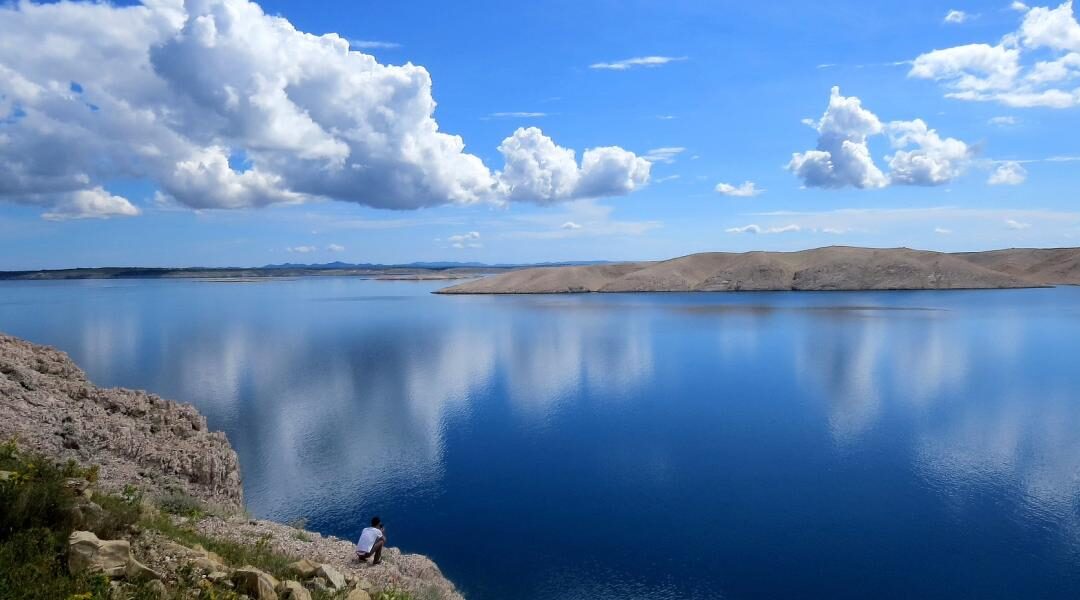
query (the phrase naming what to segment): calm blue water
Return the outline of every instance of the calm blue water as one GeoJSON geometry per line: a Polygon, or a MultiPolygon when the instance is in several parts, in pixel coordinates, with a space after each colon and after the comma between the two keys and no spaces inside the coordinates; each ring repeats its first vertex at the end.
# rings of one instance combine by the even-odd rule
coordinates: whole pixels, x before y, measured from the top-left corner
{"type": "Polygon", "coordinates": [[[353,539],[373,512],[387,520],[391,544],[432,556],[471,599],[757,598],[1077,598],[1080,583],[1080,288],[974,292],[669,294],[526,297],[441,297],[427,293],[439,284],[366,281],[342,278],[246,283],[131,281],[0,283],[0,330],[67,350],[98,384],[144,388],[198,406],[239,451],[248,503],[255,515],[287,521],[306,517],[311,528],[353,539]]]}

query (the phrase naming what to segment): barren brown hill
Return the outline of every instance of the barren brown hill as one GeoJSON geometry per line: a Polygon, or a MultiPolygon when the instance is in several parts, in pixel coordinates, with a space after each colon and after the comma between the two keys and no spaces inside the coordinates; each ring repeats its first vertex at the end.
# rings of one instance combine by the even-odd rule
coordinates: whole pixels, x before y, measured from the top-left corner
{"type": "Polygon", "coordinates": [[[1080,250],[1045,251],[1013,250],[985,253],[953,254],[906,249],[877,249],[846,247],[829,247],[796,252],[701,253],[664,261],[569,267],[534,268],[511,272],[453,286],[439,291],[448,294],[516,294],[539,293],[794,290],[892,290],[1021,288],[1063,283],[1080,283],[1080,250]]]}
{"type": "Polygon", "coordinates": [[[971,253],[961,253],[956,255],[981,266],[1043,284],[1056,285],[1080,285],[1080,248],[1053,248],[1049,249],[1010,249],[971,253]]]}

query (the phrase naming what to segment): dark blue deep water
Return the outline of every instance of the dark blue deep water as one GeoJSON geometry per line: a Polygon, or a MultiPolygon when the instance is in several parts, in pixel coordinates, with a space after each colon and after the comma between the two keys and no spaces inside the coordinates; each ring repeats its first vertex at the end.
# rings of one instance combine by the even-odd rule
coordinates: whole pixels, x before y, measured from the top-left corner
{"type": "Polygon", "coordinates": [[[506,297],[445,297],[428,294],[439,284],[313,278],[252,283],[185,281],[0,282],[0,330],[68,351],[98,384],[143,388],[198,406],[239,452],[249,508],[258,516],[290,521],[305,517],[312,529],[353,539],[373,512],[385,518],[391,545],[430,555],[470,598],[592,600],[635,598],[1080,598],[1080,288],[969,292],[669,294],[506,297]]]}

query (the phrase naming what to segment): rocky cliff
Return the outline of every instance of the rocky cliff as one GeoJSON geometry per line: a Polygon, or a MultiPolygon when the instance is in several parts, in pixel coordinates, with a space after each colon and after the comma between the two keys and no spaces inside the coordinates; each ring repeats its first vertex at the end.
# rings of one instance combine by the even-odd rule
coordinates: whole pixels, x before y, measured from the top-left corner
{"type": "MultiPolygon", "coordinates": [[[[33,450],[62,461],[70,459],[86,466],[99,467],[97,487],[104,492],[119,492],[132,485],[150,499],[180,496],[193,498],[213,510],[190,519],[182,519],[188,527],[218,539],[253,545],[260,544],[281,555],[325,565],[374,590],[400,590],[416,596],[441,600],[461,600],[461,596],[430,559],[387,547],[380,565],[361,564],[355,559],[351,542],[271,522],[249,519],[243,512],[243,499],[238,458],[223,433],[209,431],[204,417],[191,405],[177,403],[142,391],[100,388],[92,384],[78,367],[63,352],[0,334],[0,442],[14,438],[20,447],[33,450]]],[[[159,535],[148,531],[136,535],[130,542],[154,569],[167,574],[189,558],[159,535]]]]}

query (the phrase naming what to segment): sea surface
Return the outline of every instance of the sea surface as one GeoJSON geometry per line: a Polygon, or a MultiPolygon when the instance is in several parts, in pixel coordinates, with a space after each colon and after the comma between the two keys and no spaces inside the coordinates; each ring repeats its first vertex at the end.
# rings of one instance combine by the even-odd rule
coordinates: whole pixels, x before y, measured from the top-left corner
{"type": "Polygon", "coordinates": [[[258,282],[172,280],[0,282],[0,331],[64,349],[101,385],[141,388],[196,405],[239,451],[247,503],[254,514],[353,539],[373,513],[385,519],[390,544],[431,556],[470,599],[897,598],[1080,598],[1080,288],[952,292],[667,294],[476,297],[431,295],[441,282],[384,282],[345,278],[304,278],[258,282]]]}

